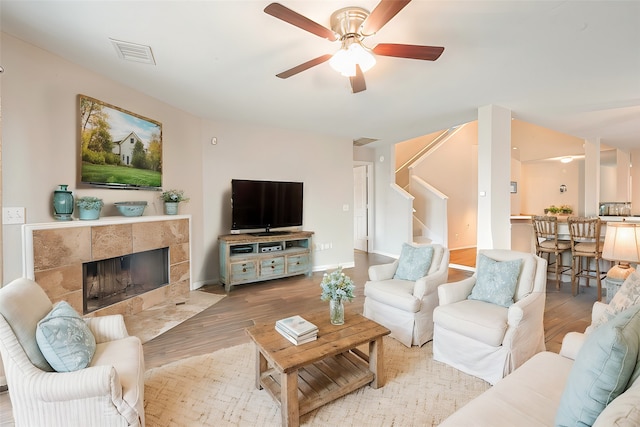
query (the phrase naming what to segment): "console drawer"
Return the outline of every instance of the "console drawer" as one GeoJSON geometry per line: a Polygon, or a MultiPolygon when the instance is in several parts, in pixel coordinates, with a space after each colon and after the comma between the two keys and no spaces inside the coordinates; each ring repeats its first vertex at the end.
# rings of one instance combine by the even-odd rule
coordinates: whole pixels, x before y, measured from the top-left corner
{"type": "Polygon", "coordinates": [[[300,255],[292,255],[287,257],[287,274],[303,273],[307,273],[309,269],[309,254],[302,254],[300,255]]]}
{"type": "Polygon", "coordinates": [[[260,266],[260,276],[263,277],[273,276],[280,275],[284,274],[284,257],[275,257],[277,258],[266,259],[261,261],[260,266]]]}
{"type": "Polygon", "coordinates": [[[231,283],[253,280],[257,279],[257,270],[255,261],[245,261],[243,262],[231,263],[231,283]]]}

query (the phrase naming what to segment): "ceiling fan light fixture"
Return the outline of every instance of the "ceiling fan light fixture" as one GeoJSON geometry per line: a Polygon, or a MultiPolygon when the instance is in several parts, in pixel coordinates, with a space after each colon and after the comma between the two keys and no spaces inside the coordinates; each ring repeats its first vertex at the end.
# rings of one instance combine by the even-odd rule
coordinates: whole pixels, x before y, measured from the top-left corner
{"type": "Polygon", "coordinates": [[[353,43],[349,46],[349,53],[355,58],[355,62],[361,67],[362,72],[365,72],[372,68],[376,63],[376,60],[373,54],[367,49],[359,42],[353,43]]]}
{"type": "Polygon", "coordinates": [[[352,61],[348,52],[346,49],[342,48],[336,52],[329,61],[330,66],[336,71],[340,73],[344,76],[355,76],[355,62],[352,61]]]}
{"type": "Polygon", "coordinates": [[[363,73],[369,70],[376,64],[376,60],[372,53],[361,44],[360,41],[352,38],[344,40],[342,47],[332,57],[329,62],[332,68],[340,73],[344,76],[351,77],[355,76],[356,72],[356,65],[358,65],[363,73]]]}

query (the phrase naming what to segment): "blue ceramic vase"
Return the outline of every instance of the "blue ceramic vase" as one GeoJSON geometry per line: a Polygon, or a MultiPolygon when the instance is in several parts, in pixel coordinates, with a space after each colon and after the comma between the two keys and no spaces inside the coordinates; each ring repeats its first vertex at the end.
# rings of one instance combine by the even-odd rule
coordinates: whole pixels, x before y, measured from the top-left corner
{"type": "Polygon", "coordinates": [[[72,215],[74,208],[74,199],[71,191],[67,190],[68,185],[59,185],[59,189],[54,191],[53,201],[54,217],[57,220],[64,221],[68,221],[72,220],[72,215]]]}

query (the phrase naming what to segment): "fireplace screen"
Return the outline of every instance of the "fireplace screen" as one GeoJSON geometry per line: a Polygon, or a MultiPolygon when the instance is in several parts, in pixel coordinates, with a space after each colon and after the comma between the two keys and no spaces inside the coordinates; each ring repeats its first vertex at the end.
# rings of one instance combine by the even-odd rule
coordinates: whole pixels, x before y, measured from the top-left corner
{"type": "Polygon", "coordinates": [[[88,313],[166,285],[169,281],[168,266],[168,248],[163,248],[83,264],[83,286],[84,294],[83,298],[84,314],[88,313]]]}

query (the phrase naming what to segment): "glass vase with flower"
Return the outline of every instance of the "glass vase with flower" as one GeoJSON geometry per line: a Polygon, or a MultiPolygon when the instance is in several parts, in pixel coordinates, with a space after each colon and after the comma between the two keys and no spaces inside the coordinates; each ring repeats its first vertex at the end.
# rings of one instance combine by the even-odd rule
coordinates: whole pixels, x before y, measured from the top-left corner
{"type": "Polygon", "coordinates": [[[321,283],[322,292],[321,295],[321,300],[330,302],[330,319],[332,324],[336,325],[340,325],[344,324],[344,300],[351,301],[354,297],[354,293],[355,285],[349,276],[342,271],[342,266],[330,273],[324,273],[321,283]]]}

